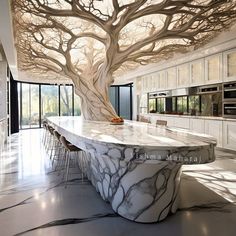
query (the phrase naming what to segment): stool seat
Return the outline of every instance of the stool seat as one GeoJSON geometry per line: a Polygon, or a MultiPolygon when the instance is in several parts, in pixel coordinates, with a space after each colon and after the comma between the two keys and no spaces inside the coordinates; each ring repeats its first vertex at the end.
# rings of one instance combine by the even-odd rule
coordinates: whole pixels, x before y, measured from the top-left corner
{"type": "Polygon", "coordinates": [[[66,149],[69,151],[75,152],[78,151],[82,151],[82,150],[69,142],[68,142],[64,136],[62,136],[61,135],[60,140],[62,144],[65,148],[66,149]]]}

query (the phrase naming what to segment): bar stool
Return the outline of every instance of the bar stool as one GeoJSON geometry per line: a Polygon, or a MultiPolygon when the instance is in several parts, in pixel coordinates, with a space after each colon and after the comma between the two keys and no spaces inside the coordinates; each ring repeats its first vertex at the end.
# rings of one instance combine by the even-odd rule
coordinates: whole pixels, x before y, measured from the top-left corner
{"type": "Polygon", "coordinates": [[[160,125],[163,126],[167,126],[167,121],[165,120],[156,120],[156,126],[160,125]]]}
{"type": "Polygon", "coordinates": [[[142,116],[140,116],[139,121],[141,122],[150,123],[150,120],[149,119],[142,116]]]}
{"type": "Polygon", "coordinates": [[[52,126],[48,125],[47,128],[49,135],[48,133],[48,138],[46,144],[46,151],[49,152],[50,152],[50,160],[52,156],[52,152],[54,148],[53,143],[53,139],[54,141],[53,136],[53,131],[55,130],[52,126]]]}
{"type": "Polygon", "coordinates": [[[47,132],[46,126],[48,125],[47,121],[45,119],[42,123],[43,127],[43,134],[42,139],[42,143],[45,145],[46,138],[47,132]]]}
{"type": "Polygon", "coordinates": [[[67,141],[65,137],[64,136],[60,136],[60,141],[63,146],[65,150],[65,170],[66,174],[65,179],[65,189],[67,186],[68,177],[69,171],[70,161],[72,157],[71,156],[72,152],[73,153],[77,154],[79,159],[78,160],[79,166],[81,170],[82,177],[82,181],[83,181],[84,167],[83,159],[84,159],[83,155],[83,151],[79,148],[67,141]]]}
{"type": "Polygon", "coordinates": [[[52,168],[53,166],[55,161],[57,161],[57,166],[56,164],[55,171],[59,165],[63,162],[63,158],[61,156],[61,151],[65,149],[64,148],[60,140],[61,135],[60,134],[58,131],[54,130],[53,131],[53,146],[51,150],[50,160],[51,158],[52,160],[52,168]],[[54,150],[54,155],[53,153],[54,150]]]}

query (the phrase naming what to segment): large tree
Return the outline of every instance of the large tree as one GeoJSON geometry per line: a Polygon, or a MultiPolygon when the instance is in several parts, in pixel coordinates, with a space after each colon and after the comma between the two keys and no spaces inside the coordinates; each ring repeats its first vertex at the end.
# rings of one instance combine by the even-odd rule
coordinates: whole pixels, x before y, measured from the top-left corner
{"type": "Polygon", "coordinates": [[[229,27],[236,18],[236,0],[121,0],[13,0],[14,22],[19,66],[21,70],[29,70],[39,76],[59,76],[71,79],[75,85],[76,93],[80,96],[82,103],[82,112],[85,119],[92,120],[108,120],[116,114],[109,100],[108,91],[109,86],[114,82],[114,76],[141,64],[145,64],[168,58],[176,52],[183,52],[198,47],[207,42],[218,32],[229,27]]]}

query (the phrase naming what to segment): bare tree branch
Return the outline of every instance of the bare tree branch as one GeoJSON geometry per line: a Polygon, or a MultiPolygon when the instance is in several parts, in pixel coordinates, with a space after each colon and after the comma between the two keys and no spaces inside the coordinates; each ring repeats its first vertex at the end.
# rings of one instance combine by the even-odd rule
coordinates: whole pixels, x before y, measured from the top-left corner
{"type": "Polygon", "coordinates": [[[108,89],[114,80],[114,75],[139,65],[151,63],[168,58],[179,52],[183,53],[191,49],[197,48],[206,43],[220,32],[227,29],[236,21],[236,1],[232,0],[151,0],[128,0],[122,1],[114,0],[110,1],[86,0],[12,0],[14,15],[14,23],[19,65],[21,70],[30,70],[34,73],[46,72],[49,77],[58,74],[62,77],[71,79],[75,85],[77,91],[87,108],[83,108],[88,119],[97,119],[101,116],[103,120],[115,115],[114,110],[109,102],[108,89]]]}

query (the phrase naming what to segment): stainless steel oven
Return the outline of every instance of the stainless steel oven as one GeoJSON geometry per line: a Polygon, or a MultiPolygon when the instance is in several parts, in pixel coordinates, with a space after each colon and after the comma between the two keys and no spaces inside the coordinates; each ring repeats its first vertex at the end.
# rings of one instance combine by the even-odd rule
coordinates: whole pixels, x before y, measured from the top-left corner
{"type": "Polygon", "coordinates": [[[225,83],[223,86],[223,100],[235,100],[236,102],[236,82],[232,82],[230,83],[225,83]]]}
{"type": "Polygon", "coordinates": [[[223,105],[223,116],[227,118],[236,118],[236,101],[231,101],[233,102],[224,102],[223,105]]]}

